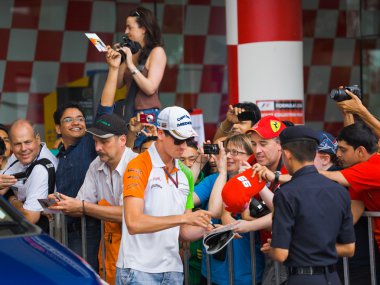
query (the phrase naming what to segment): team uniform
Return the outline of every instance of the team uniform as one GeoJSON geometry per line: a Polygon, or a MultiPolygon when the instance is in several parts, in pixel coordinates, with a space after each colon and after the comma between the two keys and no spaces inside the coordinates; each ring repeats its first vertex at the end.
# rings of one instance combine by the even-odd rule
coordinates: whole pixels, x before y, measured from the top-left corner
{"type": "MultiPolygon", "coordinates": [[[[376,153],[370,157],[367,161],[354,165],[341,171],[342,174],[349,183],[350,185],[349,189],[351,200],[359,200],[363,202],[367,210],[372,211],[380,211],[380,175],[379,177],[380,169],[380,155],[376,153]]],[[[374,222],[374,230],[375,238],[380,250],[380,219],[375,217],[374,222]]]]}
{"type": "MultiPolygon", "coordinates": [[[[144,214],[152,216],[162,216],[181,215],[187,210],[193,209],[192,188],[188,178],[182,170],[178,160],[174,160],[175,164],[172,172],[168,176],[165,171],[166,167],[159,155],[154,142],[151,147],[146,151],[139,155],[128,164],[127,169],[124,175],[124,188],[123,197],[133,196],[144,200],[144,214]]],[[[183,267],[181,259],[179,255],[179,245],[178,240],[180,227],[179,226],[156,232],[143,234],[130,235],[123,216],[123,232],[117,265],[118,268],[131,269],[148,273],[165,273],[176,272],[182,275],[183,267]]],[[[129,280],[126,282],[133,282],[133,280],[129,280]]]]}
{"type": "MultiPolygon", "coordinates": [[[[130,160],[138,155],[129,148],[125,148],[124,152],[116,168],[110,173],[109,167],[97,157],[90,165],[83,184],[78,193],[76,199],[83,200],[88,202],[105,206],[122,206],[123,204],[122,194],[123,190],[123,175],[130,160]]],[[[104,222],[105,257],[106,281],[111,284],[115,284],[116,265],[119,249],[121,237],[121,224],[114,222],[104,222]]],[[[100,268],[99,272],[102,273],[101,253],[101,249],[99,249],[99,259],[100,268]]]]}
{"type": "Polygon", "coordinates": [[[310,165],[296,171],[289,182],[282,185],[280,191],[275,192],[274,199],[274,215],[272,229],[272,237],[271,248],[289,249],[289,256],[284,263],[288,268],[289,277],[287,285],[304,284],[341,284],[337,274],[335,265],[338,259],[335,246],[337,242],[343,244],[353,243],[355,238],[350,205],[350,198],[345,188],[319,174],[314,166],[310,165]]]}

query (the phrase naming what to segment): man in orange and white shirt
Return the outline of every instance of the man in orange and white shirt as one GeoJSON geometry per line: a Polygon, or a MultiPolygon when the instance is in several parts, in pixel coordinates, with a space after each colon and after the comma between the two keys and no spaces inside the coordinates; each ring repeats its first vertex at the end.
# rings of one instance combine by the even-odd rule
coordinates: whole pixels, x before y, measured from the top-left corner
{"type": "Polygon", "coordinates": [[[192,212],[193,205],[192,194],[189,183],[193,183],[185,174],[186,170],[178,161],[186,148],[186,142],[196,136],[189,113],[185,109],[178,107],[168,107],[161,111],[158,117],[157,141],[146,151],[138,156],[130,162],[124,175],[124,212],[122,241],[117,264],[116,284],[174,284],[183,285],[183,266],[179,255],[178,240],[179,234],[182,239],[193,240],[200,238],[205,231],[212,228],[210,222],[211,216],[209,212],[203,210],[192,212]]]}

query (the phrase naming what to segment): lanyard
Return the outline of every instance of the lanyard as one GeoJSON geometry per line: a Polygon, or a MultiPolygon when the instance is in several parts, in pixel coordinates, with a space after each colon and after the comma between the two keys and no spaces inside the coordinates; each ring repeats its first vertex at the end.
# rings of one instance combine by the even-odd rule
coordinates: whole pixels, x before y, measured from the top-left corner
{"type": "Polygon", "coordinates": [[[162,167],[164,171],[168,177],[173,183],[176,187],[178,190],[178,172],[174,173],[176,174],[176,178],[174,181],[174,179],[171,174],[170,174],[166,168],[167,167],[162,167]]]}

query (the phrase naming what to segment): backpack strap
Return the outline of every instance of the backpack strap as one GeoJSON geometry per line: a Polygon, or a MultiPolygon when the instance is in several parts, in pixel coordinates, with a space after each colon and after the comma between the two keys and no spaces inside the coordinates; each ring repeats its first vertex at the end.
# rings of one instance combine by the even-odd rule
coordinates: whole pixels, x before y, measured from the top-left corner
{"type": "Polygon", "coordinates": [[[26,177],[29,177],[32,172],[33,168],[37,165],[41,165],[44,166],[48,173],[48,194],[50,194],[54,193],[56,176],[54,164],[48,159],[46,158],[42,158],[35,161],[26,169],[25,174],[26,172],[26,177]]]}

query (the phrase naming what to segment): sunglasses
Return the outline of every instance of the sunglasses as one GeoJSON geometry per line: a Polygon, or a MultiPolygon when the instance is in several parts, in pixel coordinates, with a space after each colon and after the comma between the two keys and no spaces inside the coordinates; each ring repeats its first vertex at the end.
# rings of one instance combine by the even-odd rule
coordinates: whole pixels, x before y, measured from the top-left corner
{"type": "Polygon", "coordinates": [[[134,17],[141,17],[140,13],[137,11],[136,10],[133,14],[134,17]]]}
{"type": "Polygon", "coordinates": [[[181,140],[174,137],[169,131],[165,130],[164,131],[164,132],[166,136],[170,136],[173,140],[175,145],[182,145],[184,143],[188,143],[192,141],[193,139],[193,137],[188,138],[188,139],[181,140]]]}

